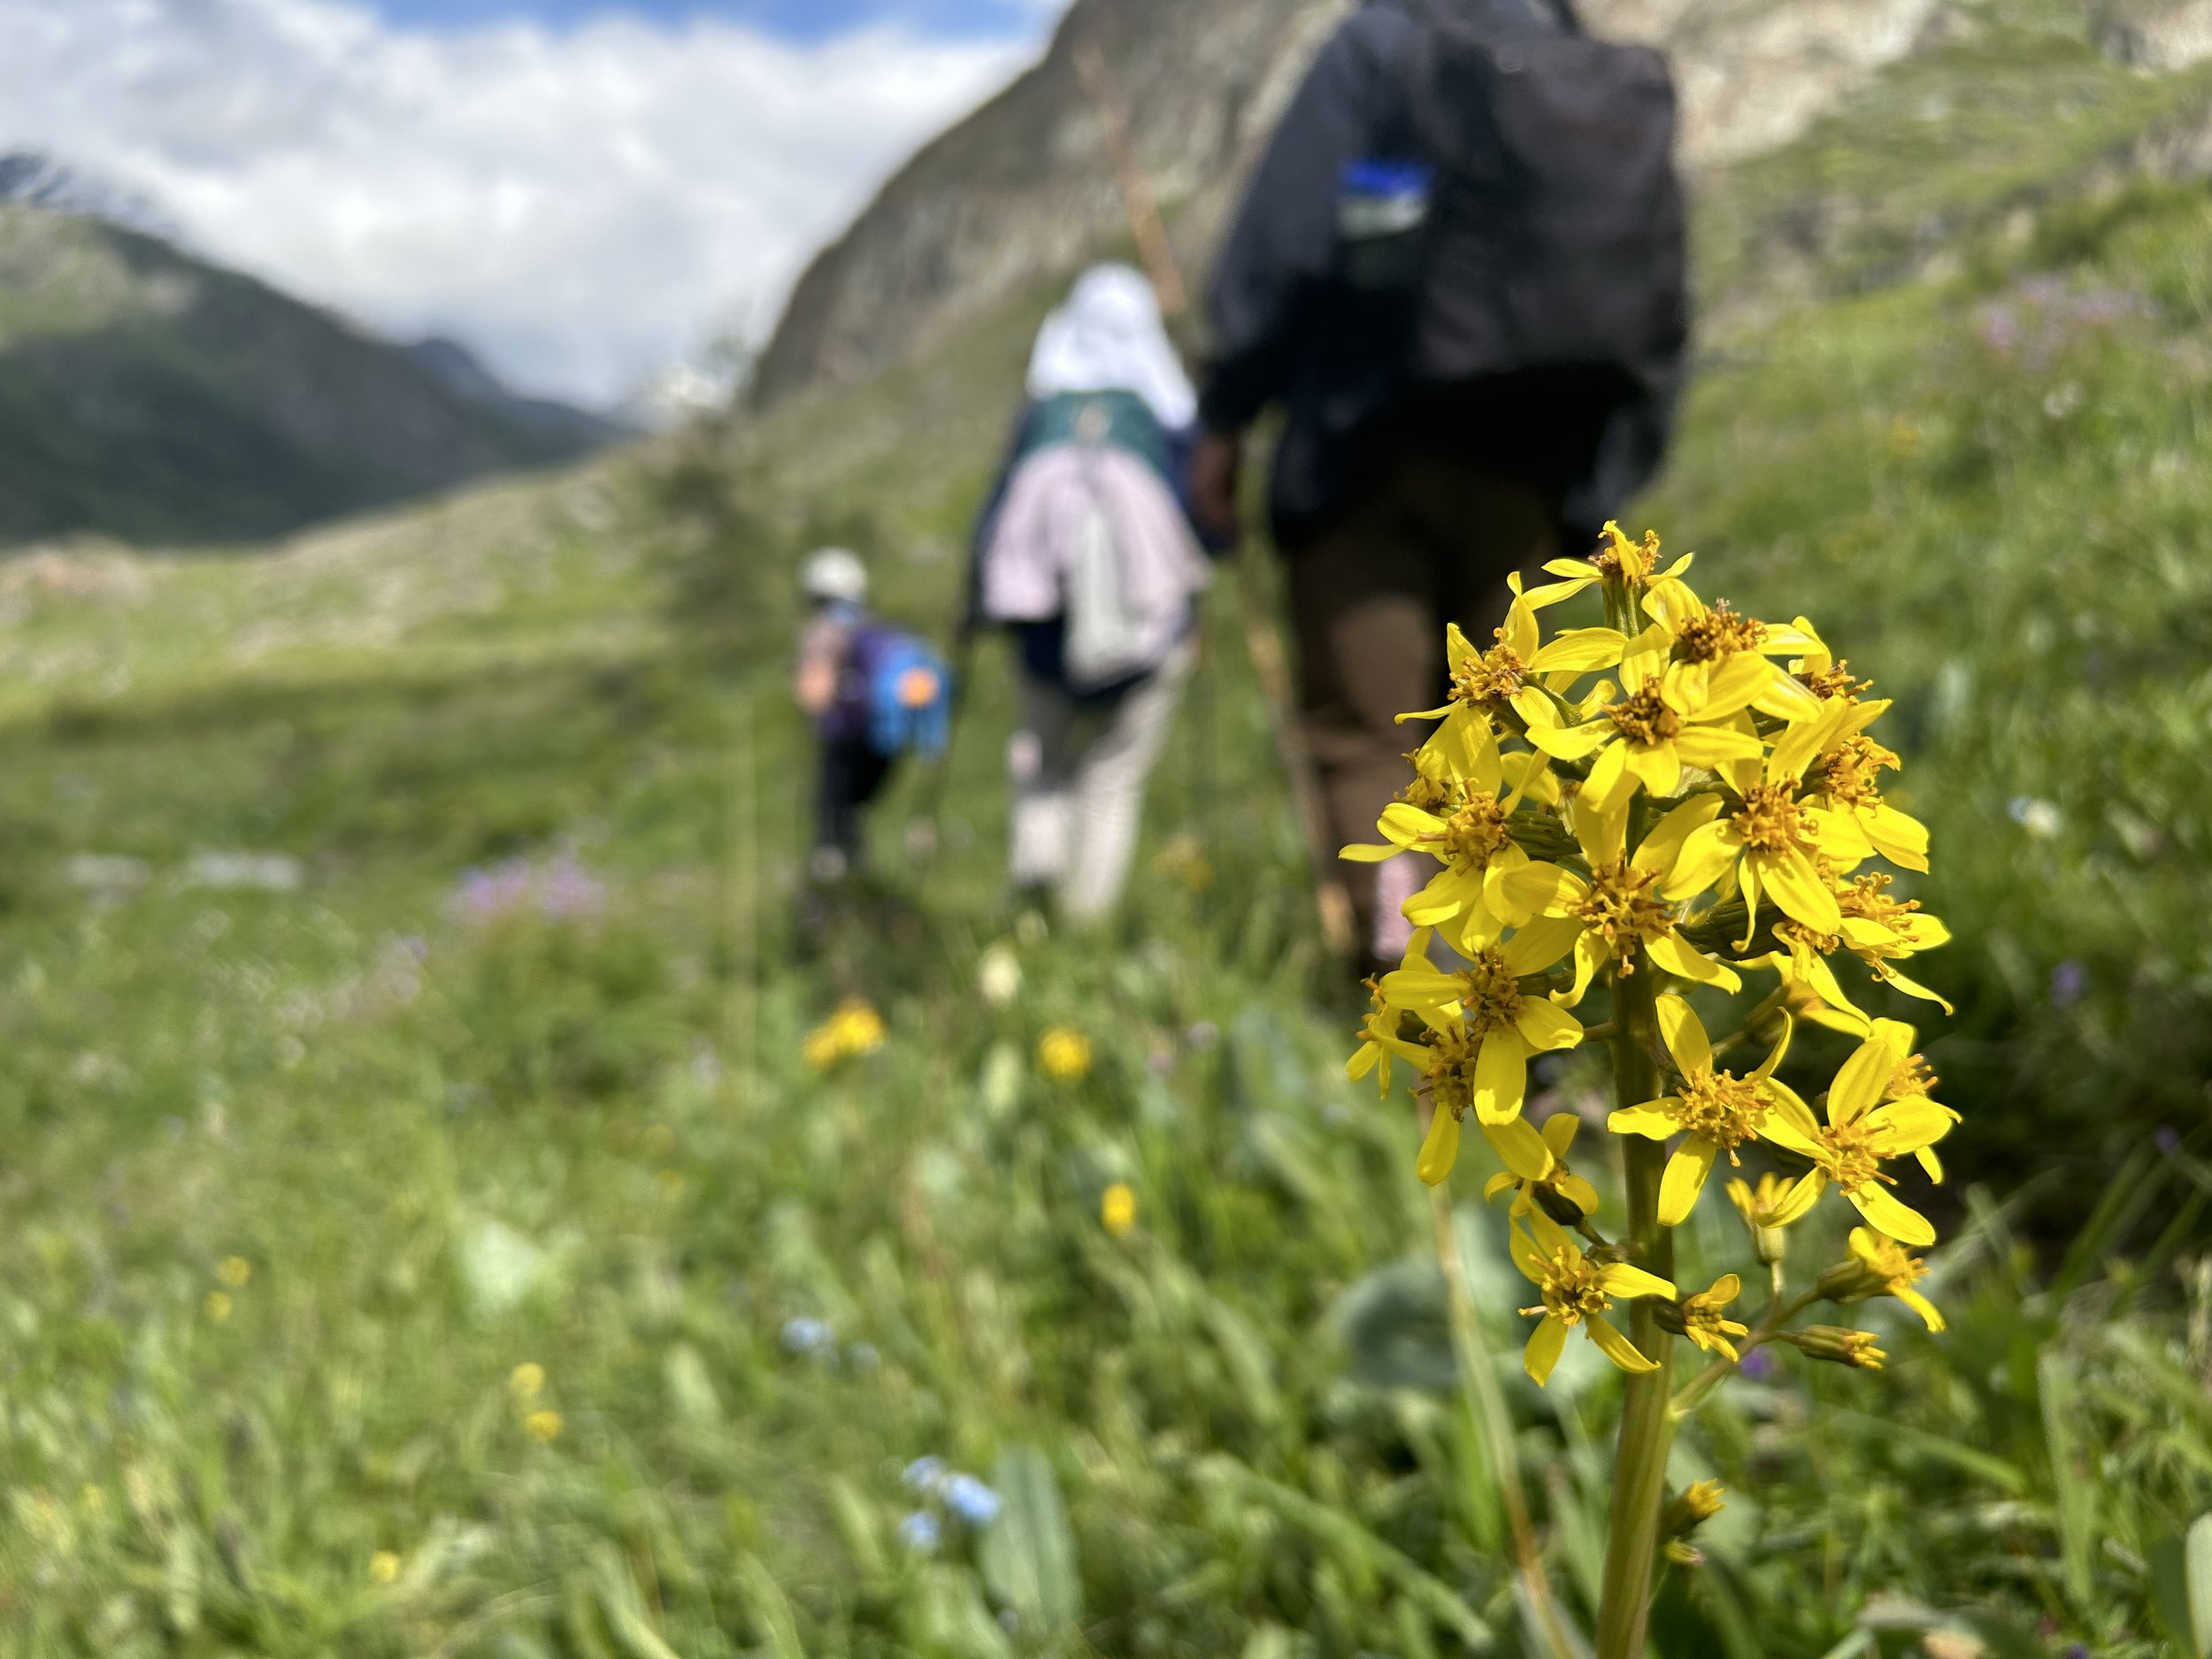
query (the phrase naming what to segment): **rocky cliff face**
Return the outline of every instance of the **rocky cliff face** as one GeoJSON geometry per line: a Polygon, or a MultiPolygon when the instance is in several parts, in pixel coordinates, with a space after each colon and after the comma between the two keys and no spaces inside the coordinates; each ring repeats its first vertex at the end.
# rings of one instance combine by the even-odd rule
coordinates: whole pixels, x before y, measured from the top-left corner
{"type": "MultiPolygon", "coordinates": [[[[922,150],[805,274],[756,373],[756,397],[769,405],[813,386],[855,383],[928,349],[952,331],[1038,285],[1062,278],[1126,235],[1097,117],[1074,68],[1077,51],[1094,45],[1109,60],[1129,105],[1141,162],[1173,219],[1173,236],[1187,268],[1200,271],[1248,169],[1319,43],[1357,0],[1077,0],[1042,59],[995,99],[922,150]]],[[[1685,102],[1683,153],[1694,171],[1724,166],[1788,142],[1872,75],[1930,36],[1943,16],[1942,0],[1582,0],[1586,21],[1598,33],[1659,43],[1674,56],[1685,102]]]]}

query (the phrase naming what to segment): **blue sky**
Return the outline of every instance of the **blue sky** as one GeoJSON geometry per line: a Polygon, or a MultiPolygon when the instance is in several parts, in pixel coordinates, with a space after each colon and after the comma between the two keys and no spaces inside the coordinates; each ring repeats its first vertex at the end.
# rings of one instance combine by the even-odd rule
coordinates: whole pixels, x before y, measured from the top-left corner
{"type": "Polygon", "coordinates": [[[557,26],[572,25],[598,16],[624,13],[673,23],[701,16],[752,26],[794,40],[822,40],[873,23],[901,23],[920,33],[941,36],[999,35],[1025,28],[1041,9],[1033,0],[373,0],[375,9],[390,22],[410,28],[461,29],[488,22],[525,19],[557,26]]]}

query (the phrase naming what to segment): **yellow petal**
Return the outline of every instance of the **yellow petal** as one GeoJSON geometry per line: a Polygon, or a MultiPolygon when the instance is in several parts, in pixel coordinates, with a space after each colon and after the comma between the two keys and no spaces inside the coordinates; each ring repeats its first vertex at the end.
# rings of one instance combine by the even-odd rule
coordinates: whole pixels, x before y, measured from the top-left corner
{"type": "Polygon", "coordinates": [[[1565,917],[1538,917],[1519,929],[1502,948],[1503,960],[1509,972],[1517,977],[1542,972],[1566,956],[1583,932],[1582,923],[1565,917]]]}
{"type": "Polygon", "coordinates": [[[1840,925],[1841,915],[1834,893],[1821,878],[1808,856],[1793,847],[1778,853],[1753,850],[1746,861],[1755,867],[1762,887],[1786,914],[1822,934],[1833,934],[1840,925]]]}
{"type": "Polygon", "coordinates": [[[1629,747],[1625,742],[1613,742],[1596,755],[1577,805],[1586,801],[1594,810],[1609,811],[1625,800],[1632,791],[1634,779],[1628,770],[1629,747]]]}
{"type": "Polygon", "coordinates": [[[1624,743],[1621,747],[1625,752],[1625,768],[1655,799],[1673,795],[1681,784],[1682,756],[1676,741],[1671,740],[1648,747],[1624,743]]]}
{"type": "Polygon", "coordinates": [[[1724,819],[1701,826],[1686,835],[1671,872],[1659,884],[1662,896],[1671,901],[1689,898],[1714,886],[1732,865],[1742,845],[1740,833],[1732,821],[1724,819]]]}
{"type": "Polygon", "coordinates": [[[1492,1032],[1483,1041],[1478,1055],[1473,1082],[1473,1102],[1479,1122],[1494,1126],[1518,1117],[1525,1096],[1527,1046],[1516,1030],[1492,1032]]]}
{"type": "MultiPolygon", "coordinates": [[[[1816,1170],[1801,1177],[1786,1187],[1786,1194],[1772,1210],[1772,1224],[1778,1227],[1794,1223],[1811,1210],[1824,1187],[1826,1179],[1824,1173],[1816,1170]]],[[[1775,1139],[1770,1133],[1765,1138],[1775,1139]]]]}
{"type": "Polygon", "coordinates": [[[1581,1041],[1584,1031],[1578,1021],[1563,1009],[1548,1001],[1532,999],[1525,1001],[1514,1026],[1532,1051],[1541,1053],[1571,1048],[1581,1041]]]}
{"type": "Polygon", "coordinates": [[[1695,1136],[1686,1140],[1669,1160],[1663,1174],[1658,1205],[1658,1219],[1663,1226],[1677,1226],[1691,1214],[1717,1155],[1716,1144],[1695,1136]]]}
{"type": "Polygon", "coordinates": [[[1611,667],[1619,663],[1629,644],[1626,636],[1612,627],[1595,627],[1563,630],[1539,651],[1530,666],[1539,672],[1568,671],[1583,672],[1611,667]]]}
{"type": "Polygon", "coordinates": [[[1609,1360],[1624,1371],[1637,1374],[1657,1371],[1657,1364],[1645,1356],[1628,1338],[1601,1318],[1594,1317],[1586,1323],[1589,1334],[1609,1360]]]}
{"type": "Polygon", "coordinates": [[[1645,941],[1645,949],[1652,962],[1663,972],[1701,984],[1711,985],[1732,994],[1741,988],[1739,976],[1724,965],[1689,947],[1678,935],[1670,933],[1645,941]]]}
{"type": "Polygon", "coordinates": [[[1563,916],[1589,895],[1590,885],[1583,878],[1556,864],[1533,861],[1503,876],[1497,887],[1506,905],[1509,919],[1516,913],[1525,917],[1542,913],[1563,916]]]}
{"type": "Polygon", "coordinates": [[[1668,994],[1656,999],[1656,1015],[1663,1039],[1677,1066],[1686,1078],[1705,1074],[1712,1070],[1712,1056],[1709,1038],[1700,1020],[1686,998],[1668,994]]]}
{"type": "Polygon", "coordinates": [[[1541,1129],[1541,1137],[1555,1158],[1563,1160],[1573,1144],[1580,1125],[1579,1117],[1571,1110],[1556,1111],[1547,1119],[1541,1129]]]}
{"type": "Polygon", "coordinates": [[[1627,1300],[1653,1296],[1675,1297],[1678,1289],[1673,1282],[1629,1263],[1610,1263],[1600,1270],[1598,1281],[1608,1294],[1617,1299],[1627,1300]]]}
{"type": "Polygon", "coordinates": [[[1548,1314],[1539,1325],[1525,1349],[1524,1363],[1525,1371],[1539,1386],[1545,1385],[1564,1347],[1568,1326],[1555,1316],[1548,1314]]]}
{"type": "Polygon", "coordinates": [[[1631,1108],[1616,1110],[1608,1116],[1609,1131],[1617,1134],[1634,1134],[1663,1141],[1671,1137],[1680,1126],[1673,1112],[1680,1106],[1679,1096],[1667,1096],[1631,1108]]]}
{"type": "Polygon", "coordinates": [[[1893,1196],[1886,1187],[1874,1182],[1847,1192],[1847,1196],[1873,1226],[1902,1243],[1924,1248],[1934,1245],[1937,1236],[1932,1223],[1893,1196]]]}
{"type": "Polygon", "coordinates": [[[1843,1063],[1828,1094],[1827,1114],[1830,1124],[1840,1125],[1856,1121],[1877,1106],[1888,1081],[1906,1056],[1878,1037],[1870,1036],[1843,1063]]]}
{"type": "Polygon", "coordinates": [[[1586,757],[1612,738],[1616,730],[1609,720],[1601,719],[1571,726],[1531,725],[1526,736],[1532,746],[1552,757],[1571,761],[1586,757]]]}
{"type": "MultiPolygon", "coordinates": [[[[1711,822],[1723,804],[1717,795],[1705,793],[1671,810],[1647,834],[1631,861],[1635,869],[1664,874],[1675,865],[1691,833],[1711,822]]],[[[1618,856],[1617,843],[1613,851],[1601,856],[1593,852],[1593,863],[1609,862],[1618,856]]]]}
{"type": "Polygon", "coordinates": [[[1457,1158],[1462,1133],[1460,1120],[1448,1110],[1437,1110],[1433,1114],[1417,1161],[1417,1174],[1425,1184],[1433,1187],[1442,1184],[1451,1173],[1457,1158]]]}
{"type": "Polygon", "coordinates": [[[1482,1125],[1480,1133],[1505,1166],[1510,1177],[1531,1181],[1542,1180],[1552,1173],[1556,1163],[1548,1141],[1523,1117],[1504,1124],[1482,1125]]]}

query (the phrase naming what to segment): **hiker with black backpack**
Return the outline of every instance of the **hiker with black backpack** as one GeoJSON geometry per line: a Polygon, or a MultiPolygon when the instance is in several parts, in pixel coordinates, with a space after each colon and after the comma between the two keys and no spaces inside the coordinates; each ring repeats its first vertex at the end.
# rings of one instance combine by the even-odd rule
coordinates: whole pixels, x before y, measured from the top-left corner
{"type": "Polygon", "coordinates": [[[801,632],[794,681],[795,700],[815,725],[818,743],[817,831],[809,872],[817,885],[834,885],[862,863],[864,810],[879,795],[901,758],[941,757],[948,741],[951,682],[945,662],[926,641],[873,618],[868,609],[868,572],[858,556],[843,548],[825,548],[810,554],[801,565],[800,585],[810,612],[801,632]]]}
{"type": "Polygon", "coordinates": [[[1008,754],[1014,795],[1010,861],[1016,890],[1055,902],[1068,919],[1090,923],[1110,914],[1123,890],[1136,841],[1144,789],[1195,657],[1194,603],[1210,572],[1179,489],[1196,418],[1197,396],[1168,338],[1151,284],[1128,265],[1105,265],[1087,271],[1039,331],[1025,378],[1025,402],[1001,476],[977,521],[969,625],[1004,626],[1013,638],[1019,685],[1019,724],[1008,754]]]}
{"type": "MultiPolygon", "coordinates": [[[[1242,434],[1270,405],[1285,411],[1269,495],[1272,533],[1288,561],[1291,610],[1301,659],[1301,716],[1334,834],[1342,843],[1366,840],[1404,777],[1403,755],[1419,738],[1394,717],[1440,702],[1442,624],[1455,620],[1484,646],[1509,605],[1508,575],[1594,546],[1601,527],[1662,462],[1684,366],[1687,331],[1682,196],[1671,157],[1676,102],[1659,54],[1586,37],[1565,0],[1370,0],[1328,40],[1272,139],[1225,246],[1210,300],[1213,337],[1189,484],[1194,511],[1217,534],[1235,534],[1242,434]]],[[[1370,965],[1394,965],[1409,933],[1397,910],[1422,879],[1406,856],[1357,881],[1353,897],[1370,965]]]]}

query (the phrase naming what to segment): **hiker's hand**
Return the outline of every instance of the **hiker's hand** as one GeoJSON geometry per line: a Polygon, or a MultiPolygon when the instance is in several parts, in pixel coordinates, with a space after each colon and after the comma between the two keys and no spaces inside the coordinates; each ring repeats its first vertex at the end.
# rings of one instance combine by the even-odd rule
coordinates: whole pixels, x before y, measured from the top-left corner
{"type": "Polygon", "coordinates": [[[1240,436],[1208,430],[1200,436],[1191,453],[1188,484],[1193,513],[1199,528],[1209,540],[1225,548],[1234,548],[1240,536],[1239,497],[1243,449],[1240,436]]]}

